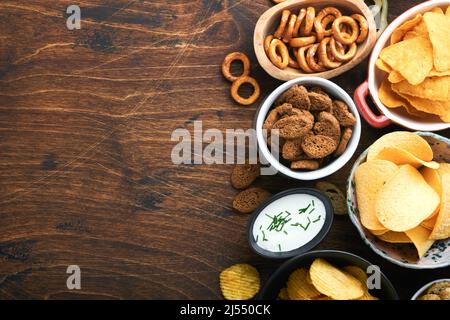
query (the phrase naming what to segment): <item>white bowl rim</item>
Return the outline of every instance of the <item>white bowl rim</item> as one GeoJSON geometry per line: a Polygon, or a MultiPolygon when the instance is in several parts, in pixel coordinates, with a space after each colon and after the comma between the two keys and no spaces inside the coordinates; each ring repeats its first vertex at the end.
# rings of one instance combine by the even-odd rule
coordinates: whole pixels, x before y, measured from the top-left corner
{"type": "Polygon", "coordinates": [[[418,290],[416,292],[412,297],[411,300],[417,300],[417,298],[423,294],[425,290],[429,288],[432,285],[439,282],[449,281],[450,283],[450,278],[442,278],[444,279],[440,279],[434,280],[428,283],[423,286],[418,290]]]}
{"type": "MultiPolygon", "coordinates": [[[[446,267],[450,266],[450,261],[445,262],[431,265],[423,265],[413,264],[408,262],[404,262],[397,259],[393,258],[376,247],[366,236],[361,225],[360,221],[356,215],[349,214],[351,222],[355,227],[364,243],[370,247],[375,253],[384,258],[392,263],[405,268],[421,270],[426,269],[437,269],[446,267]]],[[[354,175],[356,169],[364,158],[366,157],[370,146],[365,150],[361,154],[355,161],[351,170],[347,181],[346,192],[346,198],[349,199],[350,197],[350,193],[351,185],[354,175]]],[[[447,138],[432,132],[414,132],[421,136],[427,136],[435,138],[439,140],[444,141],[450,145],[450,139],[447,138]]],[[[348,212],[350,210],[350,204],[348,200],[347,201],[348,212]]]]}
{"type": "Polygon", "coordinates": [[[256,132],[258,145],[264,158],[279,172],[287,176],[297,180],[316,180],[331,175],[343,167],[351,158],[355,152],[359,143],[361,132],[361,122],[359,114],[355,105],[351,97],[339,86],[331,81],[322,78],[314,77],[303,77],[288,81],[276,88],[264,101],[259,110],[256,121],[256,132]],[[280,163],[272,154],[269,150],[264,138],[262,127],[267,114],[277,97],[295,84],[313,85],[322,87],[326,90],[329,90],[331,95],[335,95],[337,99],[343,100],[350,108],[356,119],[356,123],[353,129],[352,137],[344,153],[325,167],[313,171],[303,172],[295,172],[280,163]]]}
{"type": "Polygon", "coordinates": [[[450,0],[431,0],[417,5],[406,11],[399,16],[386,28],[377,41],[370,56],[368,71],[368,83],[370,95],[371,95],[374,102],[383,114],[396,123],[412,130],[421,131],[441,131],[450,128],[450,123],[441,122],[431,123],[418,123],[415,121],[405,119],[394,113],[381,102],[378,96],[378,88],[375,79],[375,63],[380,53],[394,30],[407,20],[415,16],[418,12],[422,12],[435,7],[450,5],[450,0]]]}

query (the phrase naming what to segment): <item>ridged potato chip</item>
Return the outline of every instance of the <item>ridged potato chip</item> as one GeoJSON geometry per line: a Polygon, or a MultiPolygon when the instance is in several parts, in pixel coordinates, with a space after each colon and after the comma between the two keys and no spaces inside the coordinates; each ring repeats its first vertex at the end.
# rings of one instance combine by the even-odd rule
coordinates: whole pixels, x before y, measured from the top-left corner
{"type": "Polygon", "coordinates": [[[432,231],[430,238],[436,240],[445,239],[450,237],[450,174],[444,173],[441,177],[442,190],[441,197],[440,209],[436,219],[436,222],[432,231]]]}
{"type": "Polygon", "coordinates": [[[287,292],[287,288],[285,287],[283,287],[280,291],[278,295],[278,299],[281,300],[289,300],[289,297],[287,292]]]}
{"type": "Polygon", "coordinates": [[[432,12],[428,12],[424,14],[423,18],[428,30],[429,36],[433,49],[433,60],[436,70],[441,71],[445,71],[450,69],[450,37],[448,32],[450,29],[450,20],[442,13],[432,12]]]}
{"type": "Polygon", "coordinates": [[[396,131],[384,135],[373,143],[369,149],[367,157],[367,161],[374,160],[380,151],[387,147],[397,147],[406,150],[412,154],[416,157],[424,161],[431,161],[433,158],[433,152],[427,141],[421,137],[413,133],[404,131],[396,131]]]}
{"type": "Polygon", "coordinates": [[[314,260],[310,268],[310,274],[314,287],[323,294],[336,300],[351,300],[361,298],[364,294],[364,287],[356,278],[346,273],[335,267],[323,259],[319,258],[314,260]]]}
{"type": "Polygon", "coordinates": [[[430,40],[425,36],[418,37],[402,41],[387,47],[382,50],[379,57],[395,70],[399,72],[410,84],[415,85],[419,84],[424,81],[427,76],[433,68],[433,49],[430,40]],[[416,62],[420,60],[420,64],[416,62]]]}
{"type": "Polygon", "coordinates": [[[287,292],[290,300],[313,300],[319,298],[321,294],[312,284],[308,282],[308,275],[309,271],[305,268],[301,268],[296,270],[290,274],[287,284],[287,292]]]}
{"type": "Polygon", "coordinates": [[[431,161],[427,162],[420,159],[415,156],[409,152],[403,149],[395,147],[386,147],[378,153],[375,159],[380,160],[386,160],[391,162],[397,165],[405,165],[407,164],[413,166],[414,168],[418,168],[424,166],[434,169],[440,168],[438,162],[431,161]]]}
{"type": "Polygon", "coordinates": [[[391,179],[389,179],[379,192],[377,196],[375,207],[376,215],[381,224],[390,230],[400,232],[409,230],[415,228],[424,220],[431,215],[440,203],[439,195],[428,185],[420,173],[412,165],[403,165],[391,179]]]}
{"type": "Polygon", "coordinates": [[[259,272],[252,266],[248,264],[236,264],[222,271],[220,275],[220,285],[222,293],[225,299],[230,300],[247,300],[253,298],[258,292],[260,288],[260,279],[259,272]]]}
{"type": "Polygon", "coordinates": [[[429,239],[429,237],[431,233],[431,231],[421,226],[419,226],[411,230],[405,231],[406,235],[410,238],[416,248],[418,253],[418,257],[421,258],[428,250],[433,244],[434,240],[429,239]]]}
{"type": "Polygon", "coordinates": [[[403,232],[399,232],[389,231],[385,233],[376,237],[380,238],[379,239],[389,243],[410,243],[412,242],[410,238],[403,232]]]}
{"type": "Polygon", "coordinates": [[[356,266],[346,266],[348,267],[344,267],[344,271],[351,275],[360,281],[364,288],[364,295],[356,300],[380,300],[376,297],[372,296],[369,292],[367,285],[367,281],[368,277],[366,273],[364,270],[356,266]]]}
{"type": "Polygon", "coordinates": [[[355,170],[355,187],[360,219],[363,226],[370,230],[377,231],[387,231],[386,227],[381,224],[376,215],[375,206],[378,193],[389,179],[396,174],[399,169],[398,166],[391,162],[383,160],[373,160],[362,164],[355,170]]]}

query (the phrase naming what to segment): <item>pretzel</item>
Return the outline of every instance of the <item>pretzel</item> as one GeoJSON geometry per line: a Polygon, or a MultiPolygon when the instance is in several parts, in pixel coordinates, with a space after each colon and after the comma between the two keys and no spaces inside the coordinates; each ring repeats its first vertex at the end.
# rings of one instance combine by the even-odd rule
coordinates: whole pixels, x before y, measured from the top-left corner
{"type": "Polygon", "coordinates": [[[300,35],[304,36],[308,36],[311,34],[314,24],[315,15],[315,11],[314,7],[308,7],[306,12],[305,23],[300,26],[300,35]]]}
{"type": "MultiPolygon", "coordinates": [[[[300,69],[300,67],[297,61],[296,60],[298,59],[293,59],[289,54],[289,58],[288,67],[296,69],[300,69]]],[[[295,48],[294,47],[293,54],[294,52],[294,57],[297,57],[297,52],[296,54],[297,49],[295,48]]]]}
{"type": "Polygon", "coordinates": [[[314,20],[314,26],[317,36],[317,42],[321,42],[325,35],[325,29],[326,25],[324,26],[322,21],[323,21],[325,17],[330,16],[334,17],[335,19],[342,16],[341,12],[336,8],[334,7],[327,7],[323,9],[317,14],[317,15],[314,20]]]}
{"type": "Polygon", "coordinates": [[[231,86],[231,95],[234,100],[238,103],[244,105],[249,105],[255,102],[258,98],[260,94],[260,87],[256,80],[253,78],[249,76],[242,76],[233,82],[231,86]],[[243,83],[247,83],[253,86],[254,90],[251,96],[247,98],[244,98],[239,95],[238,91],[241,85],[245,84],[243,83]]]}
{"type": "Polygon", "coordinates": [[[295,23],[296,23],[297,17],[295,14],[291,14],[289,21],[286,28],[285,29],[284,35],[282,40],[284,41],[282,42],[288,43],[292,37],[295,23]]]}
{"type": "Polygon", "coordinates": [[[306,60],[305,55],[305,51],[309,49],[312,45],[310,45],[308,46],[302,47],[298,49],[297,54],[297,61],[301,69],[306,73],[312,73],[314,72],[309,66],[306,60]]]}
{"type": "Polygon", "coordinates": [[[248,76],[250,73],[250,63],[249,59],[244,53],[238,52],[232,52],[225,57],[223,62],[222,65],[222,72],[225,78],[230,81],[232,82],[239,78],[240,77],[244,76],[248,76]],[[240,60],[242,62],[243,66],[243,71],[241,75],[239,76],[233,76],[231,73],[230,69],[231,63],[236,60],[240,60]]]}
{"type": "Polygon", "coordinates": [[[281,69],[283,69],[287,67],[289,62],[289,54],[288,49],[284,43],[281,40],[277,39],[273,39],[270,43],[268,55],[272,63],[277,67],[281,69]],[[279,54],[278,56],[277,52],[278,50],[279,54]]]}
{"type": "Polygon", "coordinates": [[[274,37],[272,36],[274,35],[267,35],[264,40],[263,46],[264,48],[264,52],[265,50],[266,55],[268,55],[268,51],[269,51],[270,44],[274,37]]]}
{"type": "Polygon", "coordinates": [[[356,54],[357,48],[357,44],[354,42],[351,44],[347,52],[340,50],[338,50],[336,46],[341,43],[337,42],[334,38],[331,38],[330,42],[330,46],[332,54],[337,61],[344,62],[350,61],[356,54]]]}
{"type": "Polygon", "coordinates": [[[294,26],[293,33],[293,37],[298,37],[299,35],[299,29],[306,15],[306,9],[304,8],[302,8],[299,12],[297,19],[294,26]]]}
{"type": "Polygon", "coordinates": [[[313,44],[308,50],[306,56],[306,60],[307,62],[309,67],[315,72],[321,72],[325,71],[325,68],[316,62],[315,59],[316,53],[318,49],[319,45],[320,44],[313,44]]]}
{"type": "Polygon", "coordinates": [[[359,29],[358,25],[354,19],[350,17],[346,16],[341,16],[343,17],[336,18],[333,23],[332,28],[333,32],[333,36],[336,40],[345,45],[350,45],[354,43],[357,39],[359,34],[359,29]],[[341,27],[342,24],[345,24],[351,27],[351,34],[349,37],[347,34],[343,34],[341,27]]]}
{"type": "MultiPolygon", "coordinates": [[[[329,50],[328,52],[329,45],[331,38],[329,37],[325,37],[321,42],[319,46],[319,59],[322,63],[324,67],[331,69],[333,69],[337,68],[342,65],[342,62],[336,61],[332,61],[329,56],[329,50]]],[[[334,56],[332,53],[332,58],[334,58],[334,56]]]]}
{"type": "Polygon", "coordinates": [[[283,10],[279,26],[278,27],[273,36],[276,38],[281,39],[281,38],[283,34],[287,23],[289,19],[290,14],[291,14],[289,10],[283,10]]]}
{"type": "Polygon", "coordinates": [[[313,44],[316,42],[316,36],[308,36],[306,37],[301,37],[293,38],[289,41],[289,45],[294,48],[303,47],[308,45],[313,44]]]}
{"type": "Polygon", "coordinates": [[[365,17],[359,14],[354,14],[350,16],[359,24],[359,35],[357,39],[356,38],[356,43],[360,44],[361,43],[367,38],[369,30],[368,29],[368,25],[367,21],[365,17]]]}

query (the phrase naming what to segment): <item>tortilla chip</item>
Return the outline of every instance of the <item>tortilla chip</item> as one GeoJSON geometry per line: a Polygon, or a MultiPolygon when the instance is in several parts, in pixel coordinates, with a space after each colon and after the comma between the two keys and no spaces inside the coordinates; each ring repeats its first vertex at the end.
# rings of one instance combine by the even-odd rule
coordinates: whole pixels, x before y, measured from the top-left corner
{"type": "Polygon", "coordinates": [[[395,108],[402,107],[407,104],[407,101],[394,92],[391,87],[391,84],[387,78],[386,78],[381,85],[379,89],[378,96],[380,100],[386,107],[391,108],[395,108]]]}
{"type": "Polygon", "coordinates": [[[440,117],[442,121],[446,122],[450,122],[450,101],[446,102],[440,101],[435,101],[418,97],[413,96],[397,92],[400,96],[404,98],[416,109],[427,113],[436,115],[440,117]]]}
{"type": "Polygon", "coordinates": [[[439,77],[450,76],[450,70],[444,71],[438,71],[435,69],[433,69],[428,76],[429,77],[439,77]]]}
{"type": "Polygon", "coordinates": [[[428,250],[433,244],[435,240],[429,239],[429,237],[431,232],[427,229],[421,226],[416,227],[416,228],[409,230],[405,232],[408,237],[409,238],[410,238],[416,248],[418,253],[418,257],[421,258],[428,250]]]}
{"type": "Polygon", "coordinates": [[[390,73],[392,70],[392,68],[385,62],[381,59],[377,59],[375,64],[379,69],[388,73],[390,73]]]}
{"type": "Polygon", "coordinates": [[[438,77],[428,78],[420,84],[416,85],[412,85],[406,81],[404,81],[392,85],[392,89],[397,92],[419,97],[434,101],[435,100],[446,102],[450,102],[450,76],[446,76],[444,77],[438,77]]]}
{"type": "Polygon", "coordinates": [[[394,70],[389,74],[388,78],[389,82],[394,83],[398,83],[406,79],[398,72],[394,70]]]}
{"type": "Polygon", "coordinates": [[[421,14],[416,15],[413,19],[412,19],[405,22],[403,24],[393,31],[390,41],[391,45],[400,42],[408,31],[411,31],[415,26],[419,24],[422,20],[423,19],[421,14]]]}
{"type": "Polygon", "coordinates": [[[422,36],[424,36],[428,37],[428,32],[427,27],[424,22],[422,18],[422,21],[417,25],[410,31],[407,32],[403,38],[403,40],[408,40],[422,36]]]}
{"type": "Polygon", "coordinates": [[[433,57],[434,65],[437,71],[445,71],[450,69],[450,36],[449,32],[450,28],[450,20],[444,15],[439,13],[431,12],[427,12],[424,16],[424,21],[427,26],[429,32],[429,36],[433,49],[433,57]]]}
{"type": "Polygon", "coordinates": [[[437,216],[436,223],[429,238],[436,240],[445,239],[450,237],[450,174],[445,174],[441,176],[442,189],[440,209],[439,213],[437,216]]]}

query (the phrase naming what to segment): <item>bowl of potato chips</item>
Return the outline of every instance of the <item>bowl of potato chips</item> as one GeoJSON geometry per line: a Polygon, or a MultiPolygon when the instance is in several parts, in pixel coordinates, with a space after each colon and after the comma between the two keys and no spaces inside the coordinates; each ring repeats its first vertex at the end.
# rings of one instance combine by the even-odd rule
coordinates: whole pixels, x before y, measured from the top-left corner
{"type": "Polygon", "coordinates": [[[438,131],[450,128],[450,37],[448,31],[450,27],[450,0],[440,0],[422,3],[406,11],[392,22],[379,38],[373,50],[369,63],[368,78],[355,92],[355,102],[362,116],[373,127],[379,128],[395,123],[412,130],[421,131],[438,131]],[[377,116],[370,108],[366,100],[369,94],[381,114],[377,116]]]}
{"type": "Polygon", "coordinates": [[[262,289],[259,298],[265,300],[277,299],[284,300],[397,300],[398,296],[396,290],[388,279],[377,266],[358,256],[347,252],[332,250],[321,250],[317,251],[311,251],[293,258],[285,262],[272,275],[262,289]]]}
{"type": "Polygon", "coordinates": [[[378,254],[391,262],[404,267],[418,269],[432,269],[450,266],[450,139],[428,132],[417,132],[395,131],[382,136],[360,155],[353,166],[347,185],[347,204],[350,217],[365,243],[378,254]]]}

